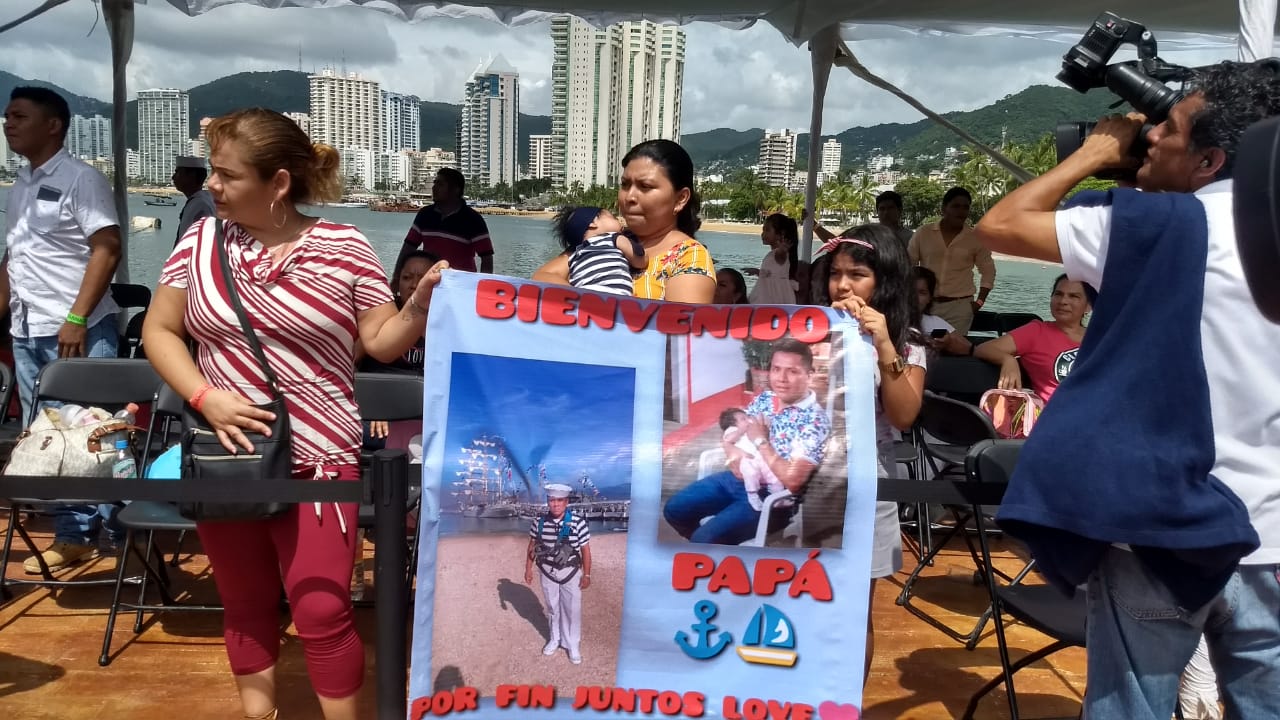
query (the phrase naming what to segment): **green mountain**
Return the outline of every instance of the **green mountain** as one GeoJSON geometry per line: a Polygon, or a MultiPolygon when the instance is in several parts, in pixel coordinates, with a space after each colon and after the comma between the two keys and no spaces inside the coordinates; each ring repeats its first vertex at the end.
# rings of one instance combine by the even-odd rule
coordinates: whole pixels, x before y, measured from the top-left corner
{"type": "MultiPolygon", "coordinates": [[[[191,137],[198,136],[200,118],[218,116],[242,107],[263,107],[283,112],[307,112],[309,107],[309,85],[307,73],[290,70],[265,72],[243,72],[223,77],[189,89],[191,137]]],[[[461,106],[424,100],[420,106],[421,143],[423,148],[437,147],[450,151],[456,150],[456,131],[461,106]]],[[[0,97],[7,98],[13,87],[20,85],[37,85],[55,90],[66,98],[73,114],[89,115],[96,114],[111,116],[111,102],[76,95],[54,84],[43,81],[27,80],[0,70],[0,97]]],[[[520,158],[528,158],[528,135],[550,133],[550,117],[520,114],[520,158]]],[[[137,104],[135,100],[127,103],[125,114],[128,147],[137,147],[137,104]]]]}
{"type": "Polygon", "coordinates": [[[59,93],[67,100],[71,113],[90,116],[94,114],[109,115],[111,107],[109,102],[104,102],[93,98],[77,95],[47,81],[23,79],[0,69],[0,97],[6,104],[13,89],[18,86],[36,86],[51,89],[59,93]]]}
{"type": "MultiPolygon", "coordinates": [[[[977,110],[943,113],[945,117],[985,143],[999,144],[1003,132],[1009,142],[1031,142],[1053,130],[1058,123],[1073,120],[1092,120],[1108,112],[1116,97],[1104,92],[1081,94],[1068,88],[1036,85],[977,110]]],[[[939,155],[948,147],[961,147],[964,141],[926,118],[910,124],[892,123],[850,128],[834,135],[842,144],[842,167],[849,168],[859,166],[872,154],[889,154],[910,159],[922,155],[939,155]]],[[[758,128],[742,131],[721,129],[683,135],[681,141],[689,152],[700,172],[721,172],[756,164],[764,130],[758,128]]],[[[808,133],[800,133],[797,144],[797,168],[806,167],[808,155],[808,133]]]]}
{"type": "MultiPolygon", "coordinates": [[[[1116,97],[1102,91],[1081,95],[1065,87],[1036,85],[976,110],[944,113],[947,118],[988,144],[1000,143],[1002,132],[1009,142],[1030,142],[1053,130],[1060,121],[1091,120],[1106,113],[1116,97]]],[[[269,72],[241,72],[190,89],[191,135],[196,137],[200,118],[220,115],[236,108],[259,106],[281,111],[306,112],[310,103],[307,74],[289,69],[269,72]]],[[[962,140],[925,118],[911,124],[891,123],[847,129],[834,135],[842,144],[842,167],[859,167],[872,154],[889,154],[910,159],[923,155],[939,155],[948,147],[961,147],[962,140]]],[[[721,128],[684,135],[681,141],[701,173],[726,172],[756,164],[763,129],[738,130],[721,128]]],[[[425,100],[420,104],[421,146],[455,150],[460,105],[425,100]]],[[[31,84],[48,87],[64,94],[73,113],[110,115],[110,104],[97,99],[72,94],[49,82],[26,80],[0,70],[0,97],[6,97],[14,85],[31,84]]],[[[528,158],[529,135],[550,133],[550,117],[520,114],[520,159],[528,158]]],[[[126,109],[128,143],[137,147],[137,101],[130,101],[126,109]]],[[[797,168],[807,166],[808,133],[801,133],[797,144],[797,168]]]]}

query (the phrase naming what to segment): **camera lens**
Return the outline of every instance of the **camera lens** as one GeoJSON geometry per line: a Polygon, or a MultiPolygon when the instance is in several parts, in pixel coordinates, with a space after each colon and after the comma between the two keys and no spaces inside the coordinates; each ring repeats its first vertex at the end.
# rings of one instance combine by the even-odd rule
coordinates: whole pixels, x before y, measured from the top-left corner
{"type": "Polygon", "coordinates": [[[1106,77],[1106,86],[1119,97],[1127,101],[1138,111],[1142,113],[1153,123],[1163,122],[1174,105],[1182,99],[1182,94],[1170,88],[1161,82],[1145,75],[1139,68],[1127,63],[1108,66],[1106,77]]]}

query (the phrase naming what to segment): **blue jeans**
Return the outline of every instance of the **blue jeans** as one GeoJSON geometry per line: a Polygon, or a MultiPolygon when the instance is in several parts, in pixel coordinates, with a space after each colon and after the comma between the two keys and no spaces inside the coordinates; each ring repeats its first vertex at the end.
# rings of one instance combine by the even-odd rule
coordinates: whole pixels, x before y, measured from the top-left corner
{"type": "MultiPolygon", "coordinates": [[[[99,525],[106,523],[113,539],[123,539],[124,533],[113,521],[118,506],[114,504],[59,506],[54,509],[55,523],[55,541],[86,545],[96,542],[99,525]]],[[[31,416],[31,408],[36,380],[42,368],[58,358],[58,342],[56,336],[12,338],[15,377],[21,402],[24,424],[31,416]]],[[[88,357],[116,357],[119,337],[114,313],[106,317],[88,329],[86,337],[86,349],[88,357]]]]}
{"type": "MultiPolygon", "coordinates": [[[[668,500],[663,510],[666,521],[682,536],[696,543],[725,544],[736,545],[755,536],[761,513],[753,508],[748,501],[743,481],[727,470],[691,483],[668,500]],[[701,523],[702,519],[708,517],[708,522],[701,523]]],[[[791,512],[774,510],[770,519],[770,530],[784,526],[791,512]]]]}
{"type": "Polygon", "coordinates": [[[1191,611],[1179,607],[1172,595],[1131,552],[1111,547],[1091,577],[1088,585],[1087,680],[1084,717],[1088,719],[1167,720],[1174,713],[1181,675],[1197,646],[1202,632],[1207,640],[1213,666],[1217,671],[1227,718],[1280,718],[1280,567],[1273,565],[1241,565],[1220,594],[1202,608],[1191,611]]]}

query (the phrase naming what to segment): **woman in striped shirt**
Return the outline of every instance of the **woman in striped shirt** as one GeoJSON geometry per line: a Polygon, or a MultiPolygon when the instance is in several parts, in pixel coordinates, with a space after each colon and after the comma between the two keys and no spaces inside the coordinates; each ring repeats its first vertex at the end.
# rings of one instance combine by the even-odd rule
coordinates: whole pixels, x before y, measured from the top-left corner
{"type": "MultiPolygon", "coordinates": [[[[423,335],[428,301],[446,262],[432,267],[398,311],[382,268],[366,238],[356,228],[302,215],[297,206],[338,199],[342,189],[337,152],[330,146],[312,143],[293,121],[271,110],[241,110],[213,121],[207,129],[212,169],[209,185],[225,235],[222,241],[237,293],[279,385],[290,418],[294,477],[359,480],[360,416],[354,400],[353,348],[358,339],[370,357],[387,362],[399,357],[423,335]]],[[[356,505],[302,505],[270,520],[197,524],[224,607],[224,638],[246,718],[275,719],[275,668],[280,646],[278,604],[282,580],[325,720],[356,720],[356,696],[364,677],[364,651],[355,629],[348,586],[355,554],[356,505]]],[[[202,414],[227,449],[253,450],[243,431],[265,432],[273,415],[254,406],[270,400],[268,385],[230,301],[220,270],[214,218],[205,218],[188,230],[166,262],[142,331],[150,359],[160,376],[202,414]],[[187,332],[197,341],[194,360],[186,347],[187,332]]]]}

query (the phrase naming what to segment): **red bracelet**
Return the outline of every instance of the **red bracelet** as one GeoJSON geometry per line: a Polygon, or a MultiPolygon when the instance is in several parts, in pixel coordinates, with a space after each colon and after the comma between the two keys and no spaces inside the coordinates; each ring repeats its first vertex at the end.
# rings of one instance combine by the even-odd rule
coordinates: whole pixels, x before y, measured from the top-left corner
{"type": "Polygon", "coordinates": [[[192,408],[199,412],[206,394],[213,389],[212,386],[206,383],[201,386],[192,396],[189,401],[192,408]]]}

